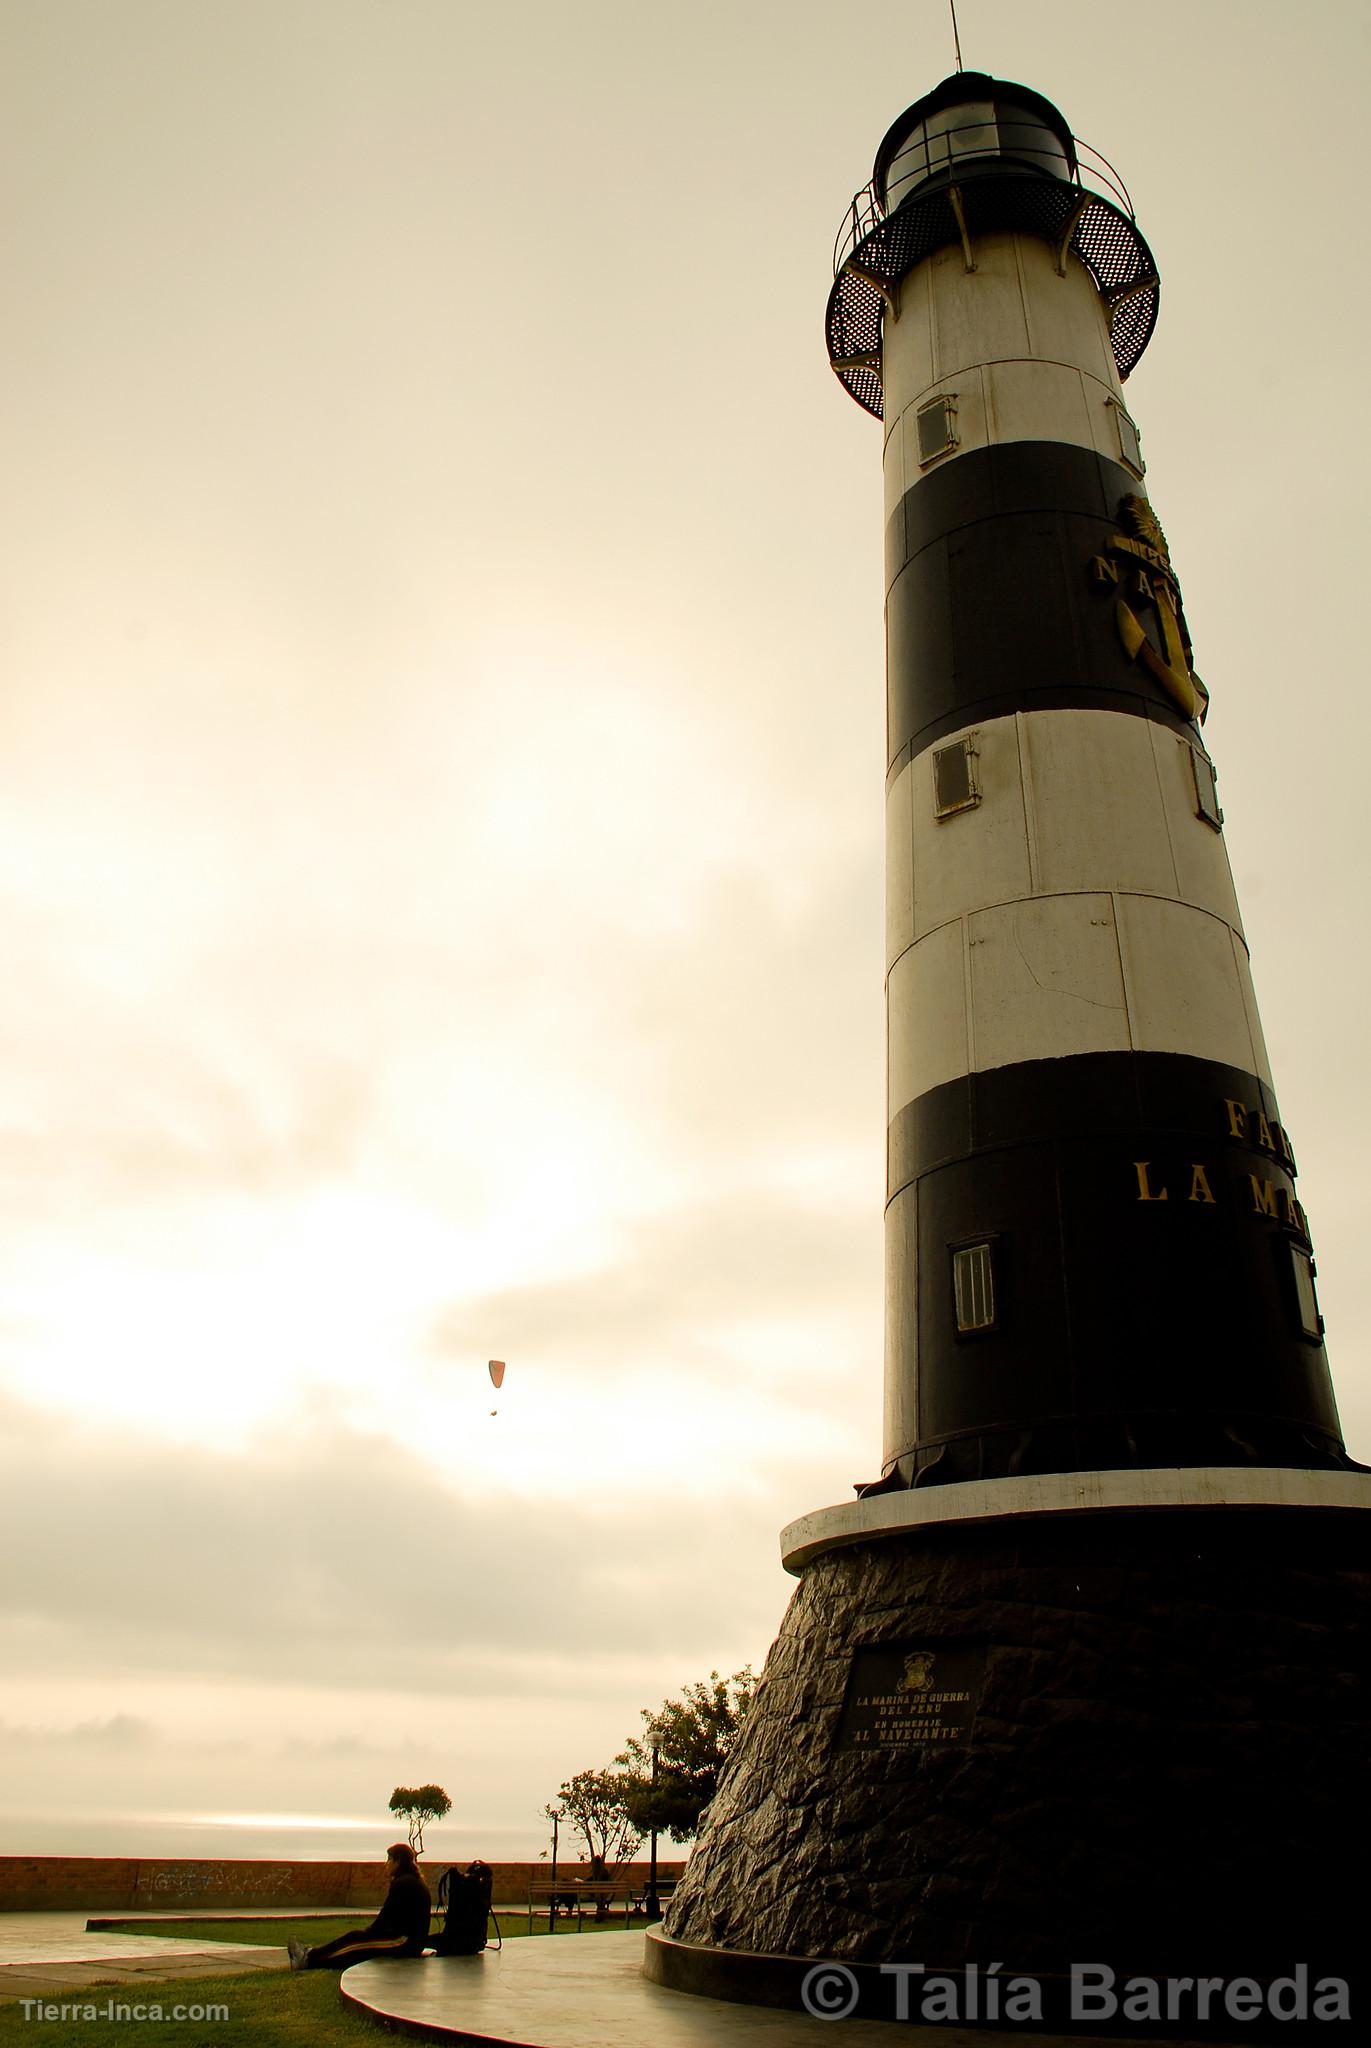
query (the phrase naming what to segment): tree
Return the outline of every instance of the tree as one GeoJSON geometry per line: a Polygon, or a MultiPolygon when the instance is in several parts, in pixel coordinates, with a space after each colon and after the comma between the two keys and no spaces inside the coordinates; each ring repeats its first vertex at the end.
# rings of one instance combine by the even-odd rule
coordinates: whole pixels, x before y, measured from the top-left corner
{"type": "MultiPolygon", "coordinates": [[[[621,1864],[633,1856],[642,1838],[624,1802],[625,1778],[618,1772],[585,1770],[562,1784],[557,1802],[545,1808],[546,1817],[570,1826],[583,1844],[582,1858],[589,1862],[592,1879],[611,1883],[621,1864]]],[[[608,1918],[608,1894],[596,1897],[596,1919],[608,1918]]]]}
{"type": "Polygon", "coordinates": [[[443,1819],[451,1810],[452,1803],[442,1786],[428,1784],[417,1788],[395,1787],[389,1802],[389,1811],[406,1820],[409,1845],[419,1854],[423,1853],[423,1834],[425,1826],[434,1821],[443,1819]]]}
{"type": "Polygon", "coordinates": [[[749,1665],[727,1679],[712,1671],[708,1679],[685,1687],[679,1699],[666,1699],[655,1713],[642,1709],[643,1735],[631,1738],[616,1762],[624,1769],[623,1798],[626,1810],[641,1833],[657,1831],[682,1844],[695,1838],[702,1813],[711,1802],[758,1682],[749,1665]]]}

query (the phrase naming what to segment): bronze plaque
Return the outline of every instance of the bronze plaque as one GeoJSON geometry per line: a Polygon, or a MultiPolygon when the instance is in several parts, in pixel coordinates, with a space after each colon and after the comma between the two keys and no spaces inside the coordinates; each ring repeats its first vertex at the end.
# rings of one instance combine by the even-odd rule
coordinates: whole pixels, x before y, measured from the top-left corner
{"type": "Polygon", "coordinates": [[[956,1645],[947,1647],[902,1644],[863,1647],[856,1652],[848,1680],[835,1746],[838,1750],[925,1749],[967,1742],[979,1701],[984,1672],[985,1646],[956,1645]]]}

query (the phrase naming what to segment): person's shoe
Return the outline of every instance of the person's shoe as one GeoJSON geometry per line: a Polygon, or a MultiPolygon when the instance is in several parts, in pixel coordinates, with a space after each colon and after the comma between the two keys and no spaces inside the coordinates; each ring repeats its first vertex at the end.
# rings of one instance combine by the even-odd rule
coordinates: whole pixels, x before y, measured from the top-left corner
{"type": "Polygon", "coordinates": [[[309,1947],[297,1939],[292,1938],[287,1943],[291,1971],[297,1971],[305,1969],[308,1965],[309,1947]]]}

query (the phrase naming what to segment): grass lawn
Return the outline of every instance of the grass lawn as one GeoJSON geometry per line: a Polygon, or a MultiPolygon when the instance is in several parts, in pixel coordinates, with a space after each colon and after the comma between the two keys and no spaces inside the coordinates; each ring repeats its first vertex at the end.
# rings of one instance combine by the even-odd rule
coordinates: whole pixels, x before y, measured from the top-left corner
{"type": "Polygon", "coordinates": [[[26,2020],[22,2001],[0,2006],[0,2043],[41,2040],[46,2048],[90,2048],[97,2041],[117,2042],[119,2048],[208,2048],[234,2038],[266,2048],[377,2048],[389,2035],[376,2023],[343,2008],[335,1972],[313,1973],[248,1972],[238,1976],[139,1982],[73,1989],[48,1994],[43,2001],[44,2012],[67,2005],[68,2018],[47,2020],[33,2004],[26,2020]],[[121,2019],[122,2007],[160,2008],[164,2012],[226,2006],[227,2019],[121,2019]]]}
{"type": "Polygon", "coordinates": [[[189,1940],[206,1940],[256,1946],[284,1946],[293,1937],[312,1944],[325,1942],[353,1927],[367,1924],[366,1913],[340,1914],[335,1917],[292,1917],[177,1920],[176,1924],[161,1926],[146,1920],[111,1921],[100,1931],[189,1940]]]}
{"type": "MultiPolygon", "coordinates": [[[[389,2030],[342,2007],[336,1971],[292,1973],[251,1971],[237,1976],[152,1980],[57,1990],[30,2004],[27,2018],[22,2000],[0,2005],[0,2043],[42,2043],[44,2048],[89,2048],[102,2039],[121,2048],[213,2048],[235,2038],[259,2048],[376,2048],[390,2036],[389,2030]],[[134,2018],[126,2008],[160,2009],[165,2018],[134,2018]],[[227,2017],[206,2017],[203,2008],[227,2008],[227,2017]],[[66,2017],[48,2019],[45,2014],[66,2005],[66,2017]],[[99,2033],[101,2023],[118,2026],[115,2035],[99,2033]],[[176,2008],[200,2017],[170,2018],[176,2008]]],[[[320,1941],[359,1923],[355,1916],[333,1920],[207,1920],[176,1928],[177,1938],[224,1939],[255,1945],[280,1945],[303,1924],[320,1941]]],[[[501,1917],[504,1935],[528,1936],[526,1918],[501,1917]]],[[[605,1923],[584,1922],[584,1931],[622,1931],[622,1916],[605,1923]]],[[[558,1922],[557,1933],[576,1934],[575,1919],[558,1922]]]]}
{"type": "MultiPolygon", "coordinates": [[[[238,1943],[251,1946],[283,1946],[294,1937],[311,1944],[323,1944],[345,1931],[367,1924],[365,1914],[355,1913],[334,1918],[277,1916],[269,1919],[224,1919],[178,1920],[174,1926],[160,1927],[148,1921],[109,1921],[108,1930],[144,1936],[163,1934],[181,1940],[201,1940],[238,1943]]],[[[523,1911],[505,1913],[495,1909],[503,1939],[528,1937],[529,1919],[523,1911]]],[[[606,1930],[623,1931],[626,1923],[621,1913],[602,1923],[587,1915],[582,1922],[583,1931],[606,1930]]],[[[555,1931],[560,1935],[577,1933],[575,1916],[558,1919],[555,1931]]],[[[546,1914],[534,1916],[537,1934],[547,1934],[546,1914]]],[[[628,1925],[640,1927],[647,1924],[640,1916],[628,1925]]],[[[441,1923],[435,1914],[434,1934],[441,1923]]]]}

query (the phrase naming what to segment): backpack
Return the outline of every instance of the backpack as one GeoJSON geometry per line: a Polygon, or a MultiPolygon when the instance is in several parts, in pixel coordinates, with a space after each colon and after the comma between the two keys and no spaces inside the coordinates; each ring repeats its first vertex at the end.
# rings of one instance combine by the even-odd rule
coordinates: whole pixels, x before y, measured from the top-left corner
{"type": "Polygon", "coordinates": [[[487,1923],[492,1898],[492,1875],[488,1865],[477,1862],[466,1873],[457,1868],[450,1869],[440,1878],[437,1890],[437,1904],[442,1916],[442,1925],[433,1941],[438,1955],[472,1955],[480,1953],[487,1945],[487,1923]]]}

